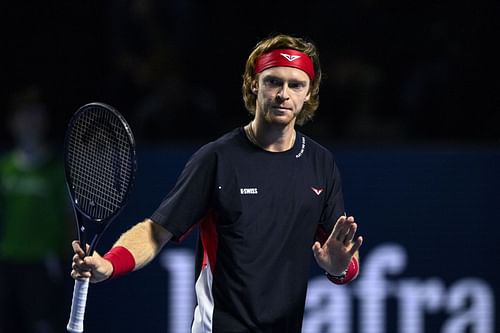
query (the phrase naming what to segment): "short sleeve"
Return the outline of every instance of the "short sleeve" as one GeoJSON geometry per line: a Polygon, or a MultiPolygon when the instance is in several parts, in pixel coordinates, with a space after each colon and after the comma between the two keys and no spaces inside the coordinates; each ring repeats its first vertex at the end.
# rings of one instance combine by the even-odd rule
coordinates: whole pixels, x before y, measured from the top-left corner
{"type": "Polygon", "coordinates": [[[151,220],[161,225],[166,229],[173,234],[173,241],[181,241],[187,234],[207,212],[212,201],[213,187],[217,160],[215,152],[206,145],[196,152],[190,159],[185,166],[172,190],[167,195],[163,200],[155,212],[151,216],[151,220]]]}

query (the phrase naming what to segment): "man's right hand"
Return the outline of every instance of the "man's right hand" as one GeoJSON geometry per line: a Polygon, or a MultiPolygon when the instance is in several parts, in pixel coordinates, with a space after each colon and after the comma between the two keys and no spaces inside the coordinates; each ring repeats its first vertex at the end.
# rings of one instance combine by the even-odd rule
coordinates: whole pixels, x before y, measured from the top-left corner
{"type": "Polygon", "coordinates": [[[95,251],[92,256],[86,256],[85,251],[81,247],[79,241],[75,240],[72,245],[75,255],[73,255],[71,277],[74,279],[79,279],[90,278],[90,282],[95,283],[103,281],[109,278],[113,272],[113,267],[110,261],[103,258],[95,251]]]}

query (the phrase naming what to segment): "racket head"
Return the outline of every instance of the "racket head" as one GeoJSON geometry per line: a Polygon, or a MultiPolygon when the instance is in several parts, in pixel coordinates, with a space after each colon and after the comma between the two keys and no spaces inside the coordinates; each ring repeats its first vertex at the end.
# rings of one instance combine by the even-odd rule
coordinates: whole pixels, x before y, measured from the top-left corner
{"type": "Polygon", "coordinates": [[[76,215],[79,239],[82,245],[91,239],[89,254],[93,251],[98,239],[113,219],[125,207],[134,184],[137,167],[136,144],[131,128],[123,116],[112,106],[103,103],[93,102],[80,107],[71,118],[66,131],[64,153],[66,183],[76,215]]]}

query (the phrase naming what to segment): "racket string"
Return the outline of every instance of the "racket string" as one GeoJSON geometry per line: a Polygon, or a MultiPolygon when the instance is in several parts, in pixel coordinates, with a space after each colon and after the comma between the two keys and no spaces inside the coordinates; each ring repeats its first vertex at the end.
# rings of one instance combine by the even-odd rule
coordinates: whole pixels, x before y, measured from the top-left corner
{"type": "Polygon", "coordinates": [[[98,218],[105,218],[120,208],[130,183],[133,171],[132,158],[131,158],[133,147],[128,134],[121,121],[111,113],[97,109],[93,112],[83,113],[76,126],[74,127],[70,136],[68,157],[73,189],[76,195],[76,199],[83,211],[98,218]]]}
{"type": "MultiPolygon", "coordinates": [[[[90,170],[99,170],[102,174],[103,177],[96,177],[88,178],[76,177],[77,181],[76,186],[82,189],[82,197],[86,198],[89,205],[95,207],[106,209],[110,212],[116,208],[121,199],[115,195],[117,190],[112,182],[112,178],[115,176],[113,168],[109,163],[105,163],[106,159],[112,158],[110,150],[102,150],[100,155],[97,151],[92,152],[97,159],[91,160],[84,160],[84,164],[81,168],[81,171],[90,170]]],[[[122,183],[126,183],[126,179],[121,179],[122,183]]]]}

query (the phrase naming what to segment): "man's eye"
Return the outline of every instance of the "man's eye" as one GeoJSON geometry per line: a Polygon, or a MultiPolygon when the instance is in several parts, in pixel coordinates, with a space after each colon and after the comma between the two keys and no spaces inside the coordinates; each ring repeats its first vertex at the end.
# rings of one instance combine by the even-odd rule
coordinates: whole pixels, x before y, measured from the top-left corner
{"type": "Polygon", "coordinates": [[[290,83],[289,86],[291,89],[298,90],[305,88],[306,85],[305,84],[301,82],[296,82],[298,83],[290,83]]]}
{"type": "Polygon", "coordinates": [[[271,86],[278,86],[282,84],[283,83],[279,80],[274,78],[269,78],[265,80],[266,84],[267,84],[271,86]]]}

